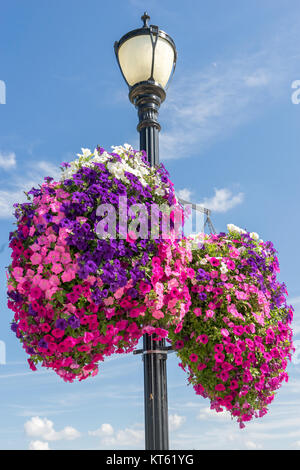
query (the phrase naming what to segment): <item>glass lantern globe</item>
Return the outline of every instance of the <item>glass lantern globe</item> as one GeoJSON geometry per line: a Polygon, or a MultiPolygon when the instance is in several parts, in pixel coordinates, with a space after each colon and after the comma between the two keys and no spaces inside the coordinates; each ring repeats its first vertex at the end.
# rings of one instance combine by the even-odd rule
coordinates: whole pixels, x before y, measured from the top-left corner
{"type": "Polygon", "coordinates": [[[153,83],[164,90],[175,70],[177,55],[176,48],[174,42],[169,35],[162,31],[156,26],[148,25],[149,16],[145,13],[142,17],[144,23],[143,27],[132,31],[123,36],[119,41],[115,43],[115,52],[120,69],[125,80],[130,89],[142,83],[153,83]]]}

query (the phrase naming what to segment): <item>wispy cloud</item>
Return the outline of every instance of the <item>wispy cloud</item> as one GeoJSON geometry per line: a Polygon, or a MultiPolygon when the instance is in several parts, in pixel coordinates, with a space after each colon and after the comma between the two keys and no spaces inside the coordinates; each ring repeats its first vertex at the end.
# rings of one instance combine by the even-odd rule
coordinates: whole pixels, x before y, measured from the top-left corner
{"type": "Polygon", "coordinates": [[[264,447],[260,444],[258,444],[250,440],[249,440],[245,442],[245,445],[247,449],[252,450],[262,449],[264,447]]]}
{"type": "Polygon", "coordinates": [[[183,189],[178,190],[176,194],[177,194],[178,197],[187,201],[191,202],[192,194],[193,196],[193,191],[187,188],[183,188],[183,189]]]}
{"type": "Polygon", "coordinates": [[[6,153],[4,153],[0,152],[0,168],[6,170],[17,167],[16,166],[16,156],[14,152],[6,153]]]}
{"type": "MultiPolygon", "coordinates": [[[[17,162],[15,154],[10,154],[15,156],[10,161],[15,163],[10,167],[14,169],[11,173],[9,182],[3,180],[2,188],[5,188],[0,190],[0,218],[8,218],[12,217],[13,209],[13,204],[17,202],[21,203],[26,201],[26,197],[23,191],[27,191],[34,186],[36,187],[43,182],[44,176],[51,176],[55,178],[59,178],[59,169],[52,164],[46,161],[32,161],[28,163],[20,169],[17,166],[17,162]]],[[[0,167],[1,165],[1,157],[0,159],[0,167]]]]}
{"type": "Polygon", "coordinates": [[[289,302],[293,305],[299,305],[300,303],[300,296],[296,296],[298,297],[293,297],[289,299],[289,302]]]}
{"type": "Polygon", "coordinates": [[[204,407],[206,408],[202,408],[200,412],[197,416],[197,419],[200,420],[215,419],[220,420],[225,420],[230,421],[230,415],[229,413],[225,411],[217,413],[214,409],[213,411],[210,407],[204,407]]]}
{"type": "Polygon", "coordinates": [[[164,121],[168,123],[166,131],[162,131],[160,147],[162,159],[174,159],[186,157],[195,154],[201,154],[209,144],[219,138],[223,138],[250,118],[254,112],[254,105],[263,98],[269,83],[269,75],[268,71],[257,70],[255,63],[250,67],[251,59],[245,58],[241,60],[233,60],[227,63],[212,65],[202,72],[188,73],[185,79],[181,77],[171,91],[162,114],[165,114],[164,121]],[[248,74],[244,69],[249,68],[248,74]]]}
{"type": "MultiPolygon", "coordinates": [[[[235,51],[232,56],[225,60],[220,60],[209,64],[201,70],[185,70],[183,75],[177,76],[170,88],[167,99],[161,110],[162,122],[166,123],[166,128],[162,130],[160,147],[162,159],[177,159],[200,154],[210,145],[234,132],[239,127],[255,117],[288,93],[289,84],[295,77],[299,58],[296,45],[299,41],[299,32],[286,23],[281,29],[276,25],[277,33],[263,39],[264,47],[257,46],[255,54],[235,51]]],[[[295,19],[291,18],[289,22],[295,26],[295,19]]]]}
{"type": "MultiPolygon", "coordinates": [[[[292,297],[288,299],[288,303],[293,306],[295,310],[292,325],[292,327],[294,335],[297,336],[300,334],[300,296],[296,296],[298,297],[292,297]]],[[[297,354],[297,358],[300,357],[299,354],[298,349],[297,347],[297,352],[294,354],[297,354]]]]}
{"type": "Polygon", "coordinates": [[[186,420],[186,418],[185,416],[181,416],[177,414],[170,414],[169,417],[169,425],[170,431],[174,431],[179,429],[183,424],[186,420]]]}

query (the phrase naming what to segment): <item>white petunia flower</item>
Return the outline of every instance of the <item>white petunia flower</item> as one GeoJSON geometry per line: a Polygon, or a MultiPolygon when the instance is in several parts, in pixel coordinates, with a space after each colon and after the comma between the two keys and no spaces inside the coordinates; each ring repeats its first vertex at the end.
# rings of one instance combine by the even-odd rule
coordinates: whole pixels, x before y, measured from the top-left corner
{"type": "Polygon", "coordinates": [[[122,146],[111,146],[111,149],[112,147],[114,153],[116,153],[121,156],[121,155],[125,153],[125,154],[132,151],[133,149],[134,148],[130,145],[126,143],[122,146]]]}
{"type": "Polygon", "coordinates": [[[197,233],[192,233],[188,236],[196,240],[203,240],[205,238],[205,234],[201,232],[197,233]]]}
{"type": "Polygon", "coordinates": [[[93,154],[91,153],[90,149],[84,148],[81,149],[82,153],[83,154],[77,154],[78,157],[82,157],[86,158],[90,156],[91,155],[93,154]]]}
{"type": "Polygon", "coordinates": [[[155,194],[159,196],[163,196],[165,195],[165,191],[163,189],[159,188],[158,187],[155,191],[155,194]]]}
{"type": "Polygon", "coordinates": [[[228,223],[227,228],[229,232],[246,233],[246,231],[237,226],[233,224],[229,224],[228,223]]]}
{"type": "Polygon", "coordinates": [[[258,240],[259,239],[259,235],[255,232],[251,232],[250,235],[251,238],[255,240],[258,240]]]}
{"type": "Polygon", "coordinates": [[[220,270],[222,274],[226,274],[228,271],[227,266],[223,263],[221,263],[221,267],[220,270]]]}
{"type": "Polygon", "coordinates": [[[232,232],[236,231],[236,226],[233,224],[228,224],[227,226],[227,230],[230,232],[232,232]]]}
{"type": "Polygon", "coordinates": [[[123,147],[128,151],[132,151],[133,149],[133,148],[130,144],[126,143],[124,143],[123,147]]]}

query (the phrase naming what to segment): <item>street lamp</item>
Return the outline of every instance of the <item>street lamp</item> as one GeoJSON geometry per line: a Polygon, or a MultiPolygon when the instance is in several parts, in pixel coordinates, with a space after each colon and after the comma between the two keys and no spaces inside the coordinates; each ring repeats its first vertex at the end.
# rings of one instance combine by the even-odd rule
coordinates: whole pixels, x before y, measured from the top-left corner
{"type": "MultiPolygon", "coordinates": [[[[177,55],[175,44],[171,37],[156,26],[148,24],[150,18],[146,12],[142,17],[143,27],[132,31],[126,34],[114,45],[116,57],[123,77],[129,88],[129,98],[138,110],[139,123],[137,129],[140,134],[140,149],[146,151],[149,162],[152,166],[159,164],[159,132],[161,128],[157,118],[160,106],[166,97],[166,89],[175,70],[177,55]]],[[[155,341],[152,336],[145,334],[143,340],[144,382],[145,426],[145,446],[147,450],[165,450],[169,449],[168,420],[167,382],[166,361],[168,349],[165,344],[165,340],[155,341]]]]}
{"type": "Polygon", "coordinates": [[[158,115],[159,107],[166,97],[166,89],[175,70],[177,55],[175,44],[171,37],[156,26],[147,24],[150,18],[145,12],[141,19],[144,24],[142,28],[136,29],[126,34],[117,42],[115,42],[115,53],[122,75],[129,88],[129,100],[138,108],[139,122],[137,129],[140,134],[140,148],[147,151],[148,158],[151,165],[157,165],[159,162],[158,133],[160,130],[160,126],[158,122],[158,115]]]}

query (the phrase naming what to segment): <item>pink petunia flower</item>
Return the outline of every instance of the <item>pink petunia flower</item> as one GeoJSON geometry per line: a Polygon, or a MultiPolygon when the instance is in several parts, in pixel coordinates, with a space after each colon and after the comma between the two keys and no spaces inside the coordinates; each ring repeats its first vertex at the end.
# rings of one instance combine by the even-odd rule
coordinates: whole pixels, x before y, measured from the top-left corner
{"type": "Polygon", "coordinates": [[[42,260],[42,256],[38,253],[34,253],[30,258],[31,263],[34,265],[38,265],[40,264],[42,260]]]}
{"type": "Polygon", "coordinates": [[[159,319],[164,318],[164,313],[160,310],[156,310],[152,312],[152,316],[156,319],[158,320],[159,319]]]}
{"type": "Polygon", "coordinates": [[[61,264],[59,263],[55,263],[57,264],[53,264],[52,268],[52,272],[55,272],[53,273],[58,274],[62,272],[63,270],[63,268],[61,264]]]}
{"type": "Polygon", "coordinates": [[[201,308],[196,307],[195,309],[194,307],[194,314],[198,317],[202,315],[202,311],[201,308]]]}

